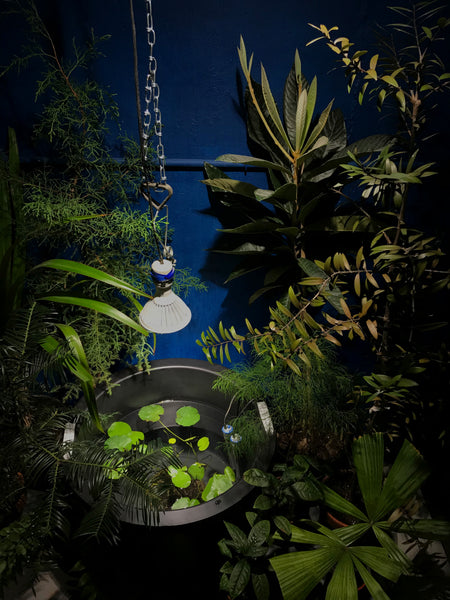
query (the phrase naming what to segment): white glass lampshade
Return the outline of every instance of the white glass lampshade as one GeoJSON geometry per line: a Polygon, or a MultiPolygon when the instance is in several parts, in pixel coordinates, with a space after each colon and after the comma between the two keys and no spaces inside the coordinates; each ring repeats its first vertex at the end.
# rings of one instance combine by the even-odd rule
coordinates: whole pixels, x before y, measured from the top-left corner
{"type": "Polygon", "coordinates": [[[173,333],[182,329],[190,322],[192,314],[190,310],[183,300],[174,293],[171,288],[174,272],[173,263],[167,260],[162,261],[155,261],[152,265],[152,275],[156,288],[155,297],[144,305],[139,317],[140,324],[149,331],[160,334],[173,333]]]}

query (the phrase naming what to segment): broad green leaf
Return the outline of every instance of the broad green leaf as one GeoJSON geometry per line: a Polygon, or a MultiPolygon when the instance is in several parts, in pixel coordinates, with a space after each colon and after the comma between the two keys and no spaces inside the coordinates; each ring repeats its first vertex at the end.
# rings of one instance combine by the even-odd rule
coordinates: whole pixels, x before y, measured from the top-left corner
{"type": "Polygon", "coordinates": [[[236,564],[233,569],[230,575],[228,587],[228,592],[231,598],[235,598],[241,594],[244,590],[250,580],[251,574],[251,567],[246,559],[240,559],[236,564]]]}
{"type": "Polygon", "coordinates": [[[199,412],[195,407],[191,406],[184,406],[177,410],[176,415],[176,424],[183,426],[191,426],[195,424],[200,421],[200,416],[199,412]]]}
{"type": "Polygon", "coordinates": [[[184,498],[179,498],[172,504],[171,509],[174,510],[188,508],[199,505],[200,503],[198,499],[194,498],[182,497],[184,498]]]}
{"type": "Polygon", "coordinates": [[[314,75],[308,90],[306,111],[306,115],[303,132],[301,137],[300,144],[300,149],[305,142],[314,113],[316,103],[317,93],[317,79],[314,75]]]}
{"type": "Polygon", "coordinates": [[[191,465],[190,465],[188,469],[188,473],[191,475],[192,479],[201,481],[203,479],[205,472],[204,464],[196,462],[191,465]]]}
{"type": "Polygon", "coordinates": [[[403,573],[408,573],[412,568],[412,562],[387,532],[375,525],[373,527],[373,531],[377,539],[383,548],[385,548],[391,560],[392,560],[401,568],[403,573]]]}
{"type": "Polygon", "coordinates": [[[177,468],[172,465],[168,467],[168,471],[172,481],[173,485],[180,489],[184,489],[188,487],[191,483],[192,479],[188,472],[186,467],[177,468]]]}
{"type": "Polygon", "coordinates": [[[269,487],[271,482],[271,478],[268,474],[257,468],[252,468],[246,471],[245,471],[243,476],[245,481],[251,485],[259,487],[269,487]]]}
{"type": "Polygon", "coordinates": [[[222,191],[240,195],[247,198],[255,198],[258,187],[250,183],[232,179],[230,178],[216,178],[212,179],[201,180],[203,183],[216,191],[222,191]]]}
{"type": "Polygon", "coordinates": [[[450,522],[433,519],[408,519],[394,522],[391,526],[392,529],[396,531],[405,533],[412,537],[422,538],[430,540],[438,540],[445,541],[450,539],[450,522]]]}
{"type": "Polygon", "coordinates": [[[113,423],[112,423],[110,427],[108,428],[107,433],[109,437],[125,435],[132,431],[131,427],[128,423],[121,421],[117,421],[113,423]]]}
{"type": "Polygon", "coordinates": [[[115,435],[105,440],[104,447],[110,450],[116,449],[122,451],[127,450],[131,450],[133,443],[132,439],[131,432],[120,435],[115,435]]]}
{"type": "Polygon", "coordinates": [[[153,404],[142,407],[138,413],[139,418],[145,421],[153,422],[157,422],[164,413],[164,407],[158,404],[153,404]]]}
{"type": "Polygon", "coordinates": [[[254,592],[255,596],[258,600],[270,600],[270,587],[268,578],[265,573],[252,573],[251,579],[254,592]]]}
{"type": "Polygon", "coordinates": [[[264,544],[268,539],[270,535],[270,522],[267,520],[261,520],[256,523],[252,528],[248,536],[248,540],[250,544],[260,546],[264,544]]]}
{"type": "Polygon", "coordinates": [[[281,121],[277,107],[270,89],[270,87],[264,67],[261,64],[261,83],[263,95],[267,110],[275,126],[285,143],[288,148],[292,151],[289,139],[281,121]]]}
{"type": "Polygon", "coordinates": [[[301,93],[298,98],[296,116],[296,131],[295,148],[296,152],[300,152],[302,141],[306,135],[305,130],[307,127],[306,123],[307,121],[307,109],[308,93],[305,88],[301,93]]]}
{"type": "Polygon", "coordinates": [[[366,523],[368,520],[367,516],[358,508],[352,503],[341,496],[336,492],[330,488],[322,484],[321,485],[323,496],[323,500],[327,506],[329,506],[337,511],[342,512],[366,523]]]}
{"type": "Polygon", "coordinates": [[[209,447],[210,443],[210,441],[208,437],[206,436],[202,436],[197,442],[197,446],[200,451],[204,451],[205,450],[209,447]]]}
{"type": "Polygon", "coordinates": [[[218,157],[216,160],[225,162],[242,164],[246,164],[263,168],[273,169],[273,170],[286,172],[286,173],[290,174],[290,169],[282,165],[273,162],[242,155],[226,154],[218,157]]]}

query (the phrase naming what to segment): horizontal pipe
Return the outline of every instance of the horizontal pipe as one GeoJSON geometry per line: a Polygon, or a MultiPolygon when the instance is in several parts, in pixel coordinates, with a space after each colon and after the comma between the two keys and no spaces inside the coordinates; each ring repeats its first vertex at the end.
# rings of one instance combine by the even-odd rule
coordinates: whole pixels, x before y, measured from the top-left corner
{"type": "Polygon", "coordinates": [[[203,171],[205,163],[208,163],[225,171],[256,171],[260,172],[265,170],[261,168],[253,165],[246,165],[215,160],[197,159],[189,159],[185,158],[175,159],[166,158],[165,163],[166,169],[171,171],[196,170],[203,171]]]}

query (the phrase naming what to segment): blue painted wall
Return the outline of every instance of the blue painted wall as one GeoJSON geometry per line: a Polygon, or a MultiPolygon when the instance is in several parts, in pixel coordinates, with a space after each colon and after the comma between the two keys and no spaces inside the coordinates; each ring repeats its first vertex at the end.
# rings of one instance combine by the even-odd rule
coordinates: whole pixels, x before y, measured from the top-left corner
{"type": "MultiPolygon", "coordinates": [[[[219,221],[208,213],[209,205],[207,190],[199,181],[204,177],[201,168],[183,168],[185,162],[209,161],[226,152],[247,154],[246,133],[241,114],[239,87],[242,82],[236,48],[242,33],[248,50],[255,53],[255,75],[259,75],[259,60],[264,63],[275,97],[281,98],[285,78],[291,66],[295,49],[299,49],[305,74],[309,79],[317,74],[319,82],[319,108],[326,106],[332,97],[344,111],[351,141],[378,131],[375,107],[359,107],[355,97],[347,95],[343,73],[332,70],[334,58],[331,52],[321,45],[305,46],[316,34],[307,23],[337,25],[359,45],[366,47],[375,22],[386,22],[390,16],[385,8],[388,2],[363,0],[299,2],[288,0],[230,0],[225,3],[214,0],[154,0],[153,10],[156,33],[155,55],[158,61],[157,79],[161,89],[160,104],[164,126],[164,142],[168,165],[168,180],[176,192],[170,202],[170,221],[175,230],[174,249],[180,266],[189,266],[208,283],[209,293],[192,293],[188,300],[193,312],[192,322],[183,332],[169,336],[159,336],[156,357],[203,357],[194,341],[203,329],[216,325],[220,319],[238,325],[244,315],[256,311],[256,319],[260,318],[265,307],[247,310],[247,292],[241,293],[239,283],[224,287],[228,264],[222,259],[209,255],[205,250],[213,245],[219,221]]],[[[128,2],[124,0],[41,0],[36,2],[63,52],[70,52],[72,37],[82,42],[92,27],[97,35],[111,34],[111,39],[103,45],[104,57],[96,62],[94,69],[97,79],[116,93],[124,128],[129,134],[137,137],[133,76],[132,43],[128,2]]],[[[23,158],[31,158],[26,145],[36,108],[33,101],[35,74],[32,69],[0,81],[0,139],[5,140],[7,125],[18,130],[23,158]]],[[[1,63],[5,64],[11,55],[19,51],[23,28],[21,20],[3,15],[0,21],[1,63]]],[[[146,42],[144,0],[135,0],[141,75],[145,74],[148,49],[146,42]]],[[[248,179],[263,184],[260,173],[247,173],[248,179]]],[[[3,14],[8,3],[3,0],[3,14]]]]}

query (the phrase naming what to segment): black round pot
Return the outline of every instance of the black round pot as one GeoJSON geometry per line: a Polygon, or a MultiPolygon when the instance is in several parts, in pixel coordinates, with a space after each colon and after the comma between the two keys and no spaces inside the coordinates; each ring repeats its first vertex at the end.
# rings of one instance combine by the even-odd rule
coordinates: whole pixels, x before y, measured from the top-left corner
{"type": "MultiPolygon", "coordinates": [[[[142,428],[142,421],[138,422],[138,411],[143,406],[154,403],[162,403],[165,409],[164,420],[169,427],[179,406],[188,404],[196,407],[201,416],[200,423],[205,435],[213,439],[219,437],[231,400],[220,392],[212,390],[212,384],[224,367],[212,365],[206,361],[191,359],[164,359],[152,361],[150,373],[125,370],[118,373],[114,381],[115,385],[111,395],[103,391],[97,398],[99,412],[113,412],[119,415],[117,420],[126,420],[133,428],[138,427],[142,428]]],[[[236,473],[236,481],[230,489],[214,499],[189,508],[160,512],[159,526],[175,526],[198,522],[224,512],[238,503],[253,489],[242,478],[244,470],[252,466],[267,470],[274,451],[274,438],[269,434],[267,443],[257,449],[248,463],[230,462],[236,473]]],[[[202,462],[215,465],[219,471],[230,461],[230,457],[226,457],[220,449],[214,448],[212,444],[202,457],[202,462]]],[[[137,511],[124,510],[120,517],[122,521],[136,525],[144,524],[137,511]]],[[[258,403],[258,408],[262,423],[267,433],[272,434],[270,418],[264,403],[258,403]]],[[[228,416],[234,416],[231,411],[228,416]]]]}

